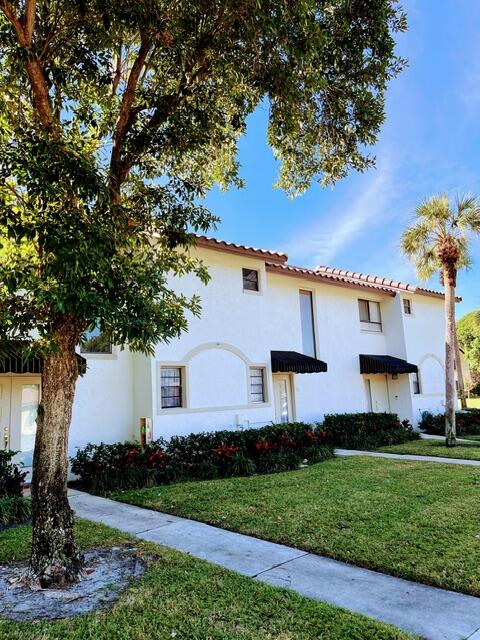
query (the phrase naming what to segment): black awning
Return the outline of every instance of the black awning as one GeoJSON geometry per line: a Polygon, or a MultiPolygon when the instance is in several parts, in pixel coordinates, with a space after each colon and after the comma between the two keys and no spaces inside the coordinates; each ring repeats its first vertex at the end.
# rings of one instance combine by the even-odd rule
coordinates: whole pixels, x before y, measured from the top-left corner
{"type": "Polygon", "coordinates": [[[304,373],[308,373],[327,372],[327,364],[324,362],[315,358],[292,351],[271,351],[271,358],[272,372],[275,373],[285,372],[304,373]]]}
{"type": "Polygon", "coordinates": [[[386,373],[395,374],[414,373],[418,371],[417,365],[409,363],[405,360],[391,356],[385,355],[371,355],[359,354],[360,366],[360,374],[369,374],[386,373]]]}
{"type": "MultiPolygon", "coordinates": [[[[42,358],[38,355],[28,351],[23,343],[19,343],[11,342],[6,345],[4,344],[0,345],[0,374],[30,374],[41,375],[43,366],[42,358]]],[[[86,359],[79,354],[76,354],[77,362],[80,376],[86,372],[86,359]]]]}

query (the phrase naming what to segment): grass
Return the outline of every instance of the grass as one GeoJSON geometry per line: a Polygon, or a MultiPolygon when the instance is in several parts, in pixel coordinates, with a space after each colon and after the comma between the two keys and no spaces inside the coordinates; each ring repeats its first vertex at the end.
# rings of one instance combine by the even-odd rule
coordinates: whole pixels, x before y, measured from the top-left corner
{"type": "Polygon", "coordinates": [[[467,406],[470,408],[479,408],[480,410],[480,398],[469,398],[471,399],[467,399],[467,406]]]}
{"type": "MultiPolygon", "coordinates": [[[[138,543],[139,553],[143,555],[149,567],[144,577],[123,593],[113,609],[92,614],[84,614],[72,619],[49,622],[17,623],[0,620],[0,639],[5,640],[157,640],[297,640],[406,640],[413,637],[394,628],[326,604],[307,599],[287,590],[271,587],[183,554],[150,544],[138,543]]],[[[25,559],[28,555],[31,531],[28,525],[0,532],[0,562],[25,559]]],[[[106,527],[79,520],[77,527],[77,538],[82,546],[111,545],[129,541],[126,536],[106,527]]]]}
{"type": "Polygon", "coordinates": [[[468,443],[459,442],[457,446],[453,448],[446,448],[444,440],[420,439],[422,440],[411,441],[403,444],[384,447],[378,449],[378,451],[392,453],[421,455],[462,459],[480,460],[480,441],[468,443]]]}
{"type": "Polygon", "coordinates": [[[440,464],[355,457],[327,461],[303,470],[263,476],[183,483],[117,494],[115,498],[134,504],[210,523],[218,526],[275,541],[402,577],[480,596],[480,469],[440,464]]]}

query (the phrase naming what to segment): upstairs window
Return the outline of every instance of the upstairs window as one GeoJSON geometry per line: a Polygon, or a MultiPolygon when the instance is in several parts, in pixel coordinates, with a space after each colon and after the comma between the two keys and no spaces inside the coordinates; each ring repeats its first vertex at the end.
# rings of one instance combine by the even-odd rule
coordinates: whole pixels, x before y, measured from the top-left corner
{"type": "Polygon", "coordinates": [[[80,349],[81,353],[90,354],[112,354],[112,346],[110,337],[107,332],[101,332],[99,328],[95,327],[92,331],[86,332],[84,338],[80,344],[80,349]]]}
{"type": "Polygon", "coordinates": [[[380,303],[371,300],[359,299],[358,301],[360,321],[362,329],[371,331],[382,332],[382,326],[380,310],[380,303]]]}
{"type": "Polygon", "coordinates": [[[265,381],[264,368],[260,367],[250,367],[250,398],[252,403],[261,403],[265,402],[265,381]]]}
{"type": "Polygon", "coordinates": [[[252,269],[244,268],[242,269],[243,283],[243,291],[250,291],[259,292],[259,271],[252,269]]]}
{"type": "Polygon", "coordinates": [[[301,321],[302,343],[303,354],[313,357],[316,357],[316,347],[314,322],[313,301],[313,296],[311,291],[305,290],[300,290],[300,309],[301,321]]]}
{"type": "Polygon", "coordinates": [[[412,304],[410,299],[403,299],[403,306],[404,314],[407,315],[412,315],[412,304]]]}
{"type": "Polygon", "coordinates": [[[412,381],[413,394],[417,395],[421,394],[421,392],[420,381],[418,372],[416,372],[412,374],[411,373],[412,381]]]}
{"type": "Polygon", "coordinates": [[[181,367],[161,367],[161,408],[177,408],[183,406],[183,386],[182,384],[183,372],[181,367]]]}

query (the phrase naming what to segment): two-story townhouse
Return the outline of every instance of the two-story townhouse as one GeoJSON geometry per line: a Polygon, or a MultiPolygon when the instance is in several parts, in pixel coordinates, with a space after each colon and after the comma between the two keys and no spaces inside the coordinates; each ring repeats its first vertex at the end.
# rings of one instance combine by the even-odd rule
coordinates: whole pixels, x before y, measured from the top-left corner
{"type": "MultiPolygon", "coordinates": [[[[443,387],[444,330],[443,295],[439,293],[387,279],[325,267],[306,269],[289,265],[285,254],[199,237],[195,249],[208,268],[212,279],[206,287],[191,275],[172,282],[174,287],[189,295],[196,292],[202,299],[202,317],[189,317],[189,330],[178,339],[157,346],[152,357],[113,347],[100,336],[92,336],[82,351],[88,370],[78,381],[70,439],[71,450],[88,442],[109,442],[138,438],[140,420],[147,421],[154,438],[205,430],[259,426],[272,421],[321,420],[324,414],[335,412],[390,411],[417,424],[422,410],[441,410],[444,402],[443,387]]],[[[29,466],[34,442],[36,409],[41,394],[40,363],[11,358],[0,361],[0,420],[5,446],[22,451],[21,459],[29,466]]]]}

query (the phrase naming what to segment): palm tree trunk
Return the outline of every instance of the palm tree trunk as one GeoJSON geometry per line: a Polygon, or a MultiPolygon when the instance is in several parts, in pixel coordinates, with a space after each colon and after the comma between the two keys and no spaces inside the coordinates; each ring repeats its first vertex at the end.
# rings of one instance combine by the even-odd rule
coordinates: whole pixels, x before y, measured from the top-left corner
{"type": "Polygon", "coordinates": [[[456,367],[458,386],[458,390],[460,398],[461,406],[462,410],[467,409],[467,401],[463,373],[462,364],[457,332],[455,327],[455,357],[456,367]]]}
{"type": "Polygon", "coordinates": [[[455,276],[449,269],[445,269],[443,275],[445,291],[445,423],[446,447],[452,447],[456,446],[456,432],[455,409],[456,399],[455,376],[455,338],[456,334],[455,317],[455,276]]]}
{"type": "Polygon", "coordinates": [[[69,505],[67,495],[68,451],[68,439],[78,368],[75,350],[80,334],[68,319],[63,319],[52,333],[59,350],[47,354],[43,361],[42,384],[42,399],[38,410],[31,493],[33,526],[31,568],[34,579],[43,587],[61,586],[77,580],[82,564],[82,558],[75,545],[73,526],[73,513],[69,505]]]}

